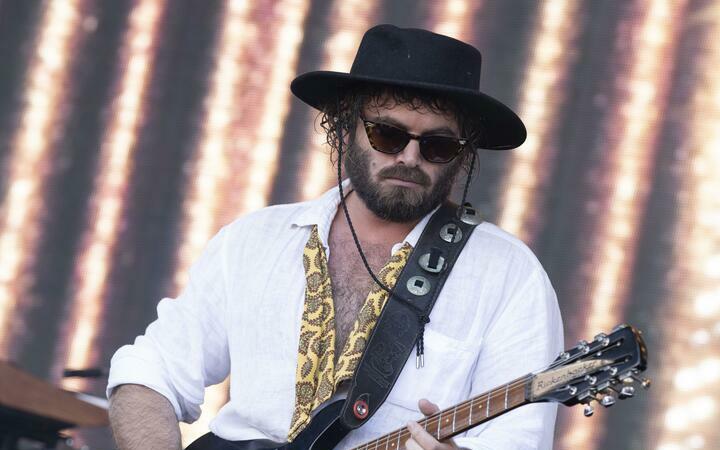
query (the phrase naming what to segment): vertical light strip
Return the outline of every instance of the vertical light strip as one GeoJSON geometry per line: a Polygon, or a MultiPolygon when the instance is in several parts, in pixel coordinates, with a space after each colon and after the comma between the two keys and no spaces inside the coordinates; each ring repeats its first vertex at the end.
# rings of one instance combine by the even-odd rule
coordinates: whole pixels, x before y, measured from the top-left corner
{"type": "MultiPolygon", "coordinates": [[[[164,0],[138,0],[130,14],[129,25],[124,36],[121,67],[123,71],[117,87],[117,92],[100,151],[98,169],[94,183],[94,189],[89,205],[87,229],[83,237],[72,286],[73,293],[65,332],[66,354],[60,348],[56,358],[64,361],[65,367],[84,368],[93,362],[97,334],[104,304],[103,294],[107,284],[111,258],[117,243],[120,223],[126,200],[127,180],[132,169],[131,164],[133,151],[136,147],[137,134],[144,117],[144,99],[151,73],[153,52],[162,11],[165,4],[164,0]]],[[[81,389],[84,385],[84,380],[66,379],[63,383],[65,388],[81,389]]]]}
{"type": "Polygon", "coordinates": [[[622,99],[612,111],[604,141],[609,191],[604,201],[607,210],[600,215],[594,239],[599,245],[589,251],[590,258],[584,263],[584,270],[594,275],[588,290],[591,308],[585,331],[595,333],[613,326],[622,316],[619,302],[624,298],[624,287],[628,286],[627,277],[632,266],[638,228],[649,186],[648,174],[654,159],[659,120],[664,111],[672,65],[667,62],[672,60],[679,28],[678,24],[685,1],[650,0],[641,2],[638,10],[644,12],[640,23],[633,27],[636,32],[627,74],[617,76],[626,79],[622,88],[622,99]]]}
{"type": "Polygon", "coordinates": [[[253,6],[253,2],[242,0],[227,0],[224,9],[220,39],[215,51],[215,64],[206,101],[206,112],[202,122],[202,130],[189,193],[185,201],[182,234],[183,241],[178,252],[174,279],[173,296],[186,282],[188,269],[208,240],[216,230],[217,211],[224,200],[220,193],[222,188],[231,175],[229,168],[231,142],[234,135],[233,117],[239,107],[237,103],[238,93],[246,68],[242,57],[247,43],[256,34],[248,22],[248,15],[253,6]]]}
{"type": "Polygon", "coordinates": [[[720,79],[716,73],[720,60],[720,8],[716,5],[697,15],[699,21],[692,27],[703,27],[693,60],[697,66],[687,71],[698,75],[693,80],[684,122],[688,126],[685,147],[690,155],[686,161],[677,161],[684,176],[678,196],[681,208],[676,233],[676,247],[671,286],[667,312],[662,323],[663,334],[673,340],[663,349],[661,379],[668,382],[660,396],[661,408],[651,412],[650,433],[657,436],[657,450],[678,450],[708,448],[717,448],[720,441],[717,419],[720,414],[720,230],[720,179],[717,175],[720,158],[720,79]]]}
{"type": "MultiPolygon", "coordinates": [[[[604,208],[592,233],[592,239],[585,250],[586,256],[580,270],[589,276],[589,284],[586,289],[589,308],[587,320],[582,329],[582,337],[592,336],[601,331],[606,331],[621,320],[637,244],[639,229],[650,181],[648,176],[653,163],[661,115],[664,111],[672,67],[668,62],[673,58],[684,1],[646,0],[635,5],[639,15],[630,19],[630,48],[625,72],[617,72],[620,99],[611,110],[607,124],[603,153],[607,155],[603,169],[607,176],[604,185],[609,188],[602,201],[604,208]]],[[[592,450],[598,446],[598,435],[592,431],[598,429],[600,417],[595,417],[590,424],[577,408],[570,415],[561,449],[582,449],[592,450]]]]}
{"type": "Polygon", "coordinates": [[[526,242],[532,242],[538,227],[538,212],[542,204],[548,178],[557,153],[556,133],[558,126],[558,115],[564,103],[565,84],[573,57],[571,49],[577,33],[578,15],[582,3],[574,0],[549,0],[542,3],[533,31],[531,58],[525,70],[527,75],[522,85],[518,113],[526,125],[528,132],[527,140],[520,148],[511,152],[509,170],[504,180],[498,207],[499,213],[498,224],[504,229],[514,234],[526,242]]]}
{"type": "Polygon", "coordinates": [[[303,25],[311,3],[306,0],[282,0],[274,6],[280,14],[274,25],[274,39],[272,51],[268,56],[271,62],[271,70],[264,79],[266,84],[266,93],[262,102],[259,121],[253,129],[257,130],[252,145],[242,150],[248,153],[248,161],[247,176],[237,178],[243,181],[241,201],[238,207],[237,216],[267,205],[276,171],[279,151],[279,146],[290,105],[290,95],[289,84],[296,74],[300,46],[303,36],[303,25]]]}
{"type": "MultiPolygon", "coordinates": [[[[178,252],[172,290],[174,296],[186,283],[188,269],[217,228],[218,209],[227,198],[222,195],[232,174],[230,168],[232,143],[235,133],[235,116],[239,108],[251,106],[238,106],[238,97],[247,67],[246,54],[246,45],[256,37],[258,32],[248,20],[255,2],[246,0],[226,0],[224,7],[219,42],[215,49],[215,63],[211,77],[209,93],[206,99],[206,111],[202,123],[202,130],[189,193],[183,209],[182,243],[178,252]]],[[[227,378],[223,383],[207,388],[199,419],[193,424],[181,424],[182,441],[184,447],[207,431],[209,421],[214,417],[221,406],[227,402],[229,382],[227,378]]]]}
{"type": "Polygon", "coordinates": [[[433,9],[428,27],[434,32],[448,36],[467,42],[471,42],[474,29],[474,19],[484,4],[484,0],[448,0],[446,1],[437,1],[433,3],[433,9]]]}
{"type": "MultiPolygon", "coordinates": [[[[322,62],[320,70],[348,72],[351,66],[362,36],[374,21],[377,13],[378,0],[335,0],[328,16],[330,20],[329,30],[333,33],[324,45],[322,62]]],[[[308,138],[310,149],[307,153],[307,161],[299,179],[302,184],[301,188],[302,192],[301,199],[308,200],[316,197],[333,184],[336,175],[336,171],[330,162],[329,149],[325,143],[325,135],[315,121],[311,121],[305,134],[308,138]]]]}
{"type": "Polygon", "coordinates": [[[0,206],[0,357],[7,357],[11,347],[10,338],[14,328],[23,324],[10,325],[17,320],[16,308],[26,296],[26,290],[32,281],[26,269],[35,261],[41,223],[42,189],[48,173],[47,169],[57,136],[57,130],[66,121],[61,104],[67,94],[73,51],[82,32],[80,11],[84,2],[80,0],[57,0],[45,2],[39,27],[39,35],[35,44],[35,52],[29,65],[24,90],[24,104],[18,131],[11,143],[6,182],[7,193],[0,206]]]}

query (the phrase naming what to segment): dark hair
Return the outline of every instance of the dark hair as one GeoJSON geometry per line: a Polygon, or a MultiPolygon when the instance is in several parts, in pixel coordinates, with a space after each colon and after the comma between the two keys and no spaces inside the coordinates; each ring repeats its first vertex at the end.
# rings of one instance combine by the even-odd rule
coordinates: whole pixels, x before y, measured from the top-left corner
{"type": "Polygon", "coordinates": [[[456,119],[462,136],[470,141],[462,157],[464,170],[469,171],[471,156],[479,146],[482,124],[479,117],[448,97],[432,92],[416,89],[373,84],[361,84],[346,90],[336,103],[326,105],[320,113],[320,124],[326,134],[326,141],[331,150],[331,158],[334,164],[337,160],[339,140],[348,135],[351,145],[355,137],[356,126],[363,108],[372,102],[376,106],[382,107],[389,104],[406,106],[413,110],[426,109],[434,113],[448,115],[456,119]]]}

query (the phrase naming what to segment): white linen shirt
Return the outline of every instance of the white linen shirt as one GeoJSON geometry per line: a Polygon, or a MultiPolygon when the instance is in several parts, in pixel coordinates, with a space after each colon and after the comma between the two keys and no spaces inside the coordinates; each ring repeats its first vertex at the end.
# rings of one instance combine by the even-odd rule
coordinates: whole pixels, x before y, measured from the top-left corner
{"type": "MultiPolygon", "coordinates": [[[[243,217],[223,228],[211,241],[191,270],[188,285],[177,299],[164,299],[157,305],[158,317],[133,344],[121,347],[112,358],[107,394],[120,384],[143,384],[169,399],[179,420],[193,422],[199,415],[205,387],[222,381],[230,374],[230,400],[210,423],[211,432],[228,440],[270,439],[282,443],[287,437],[294,406],[298,343],[306,282],[301,258],[313,224],[318,226],[319,234],[329,258],[328,233],[340,201],[337,187],[313,201],[265,208],[243,217]]],[[[423,397],[445,408],[548,365],[559,352],[563,343],[561,320],[555,293],[541,265],[529,249],[517,239],[487,222],[477,227],[457,261],[433,309],[425,333],[425,367],[416,370],[413,352],[386,401],[365,425],[350,433],[338,448],[357,446],[421,418],[416,402],[423,397]]],[[[526,405],[479,426],[454,439],[459,446],[479,450],[551,449],[557,407],[551,403],[526,405]]],[[[429,219],[427,215],[404,240],[414,246],[429,219]]]]}

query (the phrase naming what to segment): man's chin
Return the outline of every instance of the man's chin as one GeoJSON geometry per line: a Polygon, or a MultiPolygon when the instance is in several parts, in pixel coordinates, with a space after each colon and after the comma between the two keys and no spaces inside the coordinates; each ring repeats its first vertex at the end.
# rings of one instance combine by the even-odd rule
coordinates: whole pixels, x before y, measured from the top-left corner
{"type": "Polygon", "coordinates": [[[421,211],[424,197],[417,192],[413,192],[412,188],[398,187],[390,192],[383,192],[381,196],[376,203],[367,205],[377,216],[387,221],[404,223],[418,220],[424,216],[427,212],[421,211]]]}

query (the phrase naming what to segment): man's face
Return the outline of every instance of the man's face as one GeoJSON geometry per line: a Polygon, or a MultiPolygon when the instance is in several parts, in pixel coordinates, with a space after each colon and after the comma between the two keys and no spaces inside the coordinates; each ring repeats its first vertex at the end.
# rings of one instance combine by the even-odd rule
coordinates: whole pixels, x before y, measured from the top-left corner
{"type": "MultiPolygon", "coordinates": [[[[374,214],[383,219],[395,222],[411,222],[419,220],[431,211],[448,197],[462,162],[464,155],[460,155],[450,162],[443,164],[427,162],[420,153],[418,140],[411,140],[403,150],[396,154],[387,154],[374,150],[368,140],[363,123],[359,120],[357,125],[354,143],[351,147],[345,162],[345,168],[355,190],[366,205],[374,214]]],[[[425,108],[413,109],[406,105],[380,99],[380,102],[372,102],[363,109],[363,118],[369,121],[391,125],[417,135],[444,135],[456,138],[460,136],[457,122],[453,117],[436,113],[425,108]]]]}

